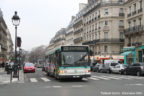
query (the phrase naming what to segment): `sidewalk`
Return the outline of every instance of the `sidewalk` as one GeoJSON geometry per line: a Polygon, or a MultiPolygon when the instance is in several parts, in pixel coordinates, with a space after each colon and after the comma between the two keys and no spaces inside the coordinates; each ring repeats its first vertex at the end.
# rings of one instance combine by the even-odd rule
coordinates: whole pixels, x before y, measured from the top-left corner
{"type": "MultiPolygon", "coordinates": [[[[4,68],[0,68],[0,84],[10,84],[11,83],[10,80],[10,74],[7,74],[4,70],[4,68]]],[[[24,83],[24,75],[22,70],[20,70],[19,76],[20,76],[18,81],[18,78],[14,78],[12,79],[12,83],[24,83]]]]}

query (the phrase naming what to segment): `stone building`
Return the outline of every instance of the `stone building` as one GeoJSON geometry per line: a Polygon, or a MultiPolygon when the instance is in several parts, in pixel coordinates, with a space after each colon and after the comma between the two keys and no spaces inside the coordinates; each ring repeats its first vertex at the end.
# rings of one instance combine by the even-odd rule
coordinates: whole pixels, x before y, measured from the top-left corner
{"type": "Polygon", "coordinates": [[[92,50],[94,54],[94,55],[105,56],[109,57],[114,56],[120,55],[121,51],[122,48],[123,50],[124,42],[124,35],[123,31],[124,27],[124,15],[125,17],[124,10],[124,5],[123,7],[124,1],[122,0],[88,0],[88,3],[85,9],[85,11],[83,17],[83,23],[84,27],[83,28],[84,32],[83,33],[83,45],[89,45],[92,50]]]}
{"type": "Polygon", "coordinates": [[[7,26],[3,18],[2,12],[0,10],[0,63],[2,63],[6,61],[7,59],[7,26]]]}
{"type": "Polygon", "coordinates": [[[73,38],[74,40],[74,30],[73,26],[75,18],[76,17],[72,16],[71,20],[67,28],[66,28],[65,41],[66,39],[65,43],[66,41],[65,45],[74,45],[73,38]]]}
{"type": "Polygon", "coordinates": [[[74,26],[74,45],[82,45],[83,37],[83,19],[84,9],[86,5],[87,4],[80,4],[79,8],[79,12],[77,13],[75,18],[73,28],[74,26]]]}
{"type": "Polygon", "coordinates": [[[143,12],[144,6],[144,1],[142,0],[125,0],[128,1],[124,4],[125,8],[125,28],[124,32],[125,36],[125,44],[124,51],[123,55],[125,56],[125,64],[131,64],[133,62],[144,62],[144,10],[143,12]]]}

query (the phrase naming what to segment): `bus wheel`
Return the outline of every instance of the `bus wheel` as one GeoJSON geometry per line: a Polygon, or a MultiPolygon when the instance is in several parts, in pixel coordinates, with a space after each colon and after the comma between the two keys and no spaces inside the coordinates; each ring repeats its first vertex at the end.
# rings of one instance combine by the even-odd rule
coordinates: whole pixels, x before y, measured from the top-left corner
{"type": "Polygon", "coordinates": [[[47,76],[49,76],[49,72],[47,72],[47,76]]]}

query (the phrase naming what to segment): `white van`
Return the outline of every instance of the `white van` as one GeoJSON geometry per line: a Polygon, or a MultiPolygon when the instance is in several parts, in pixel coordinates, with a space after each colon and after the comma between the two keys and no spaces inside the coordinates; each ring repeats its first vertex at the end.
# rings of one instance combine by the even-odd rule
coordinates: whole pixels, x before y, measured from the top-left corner
{"type": "Polygon", "coordinates": [[[103,67],[105,67],[102,69],[108,73],[111,73],[111,69],[114,68],[118,63],[119,65],[119,60],[113,60],[109,59],[111,60],[105,60],[104,63],[103,67]]]}

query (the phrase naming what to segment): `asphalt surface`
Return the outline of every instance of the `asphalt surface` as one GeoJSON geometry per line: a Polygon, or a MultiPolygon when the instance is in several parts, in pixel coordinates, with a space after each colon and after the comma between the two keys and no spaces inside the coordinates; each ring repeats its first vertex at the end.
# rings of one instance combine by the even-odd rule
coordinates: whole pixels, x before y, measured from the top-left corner
{"type": "Polygon", "coordinates": [[[4,84],[0,85],[0,96],[144,96],[144,76],[142,77],[132,76],[128,76],[116,74],[98,73],[92,73],[92,77],[87,79],[84,79],[81,81],[73,79],[65,80],[62,81],[56,80],[52,77],[47,76],[44,72],[43,73],[39,67],[36,71],[36,73],[25,73],[24,76],[24,82],[22,83],[18,83],[4,84]]]}

